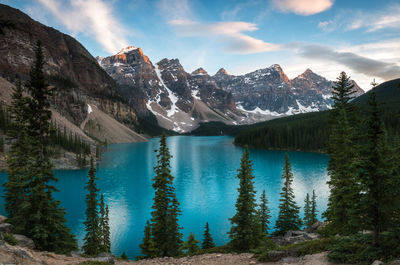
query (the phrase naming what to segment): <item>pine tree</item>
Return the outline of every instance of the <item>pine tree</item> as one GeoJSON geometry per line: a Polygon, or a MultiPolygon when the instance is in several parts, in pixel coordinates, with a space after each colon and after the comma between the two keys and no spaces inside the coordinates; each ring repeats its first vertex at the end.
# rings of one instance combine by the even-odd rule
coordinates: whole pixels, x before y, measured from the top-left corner
{"type": "Polygon", "coordinates": [[[100,232],[99,236],[101,240],[101,247],[100,252],[105,252],[109,253],[111,252],[110,247],[110,232],[109,223],[108,210],[108,206],[106,206],[104,202],[104,198],[103,194],[101,194],[99,207],[100,205],[99,215],[100,213],[99,222],[99,228],[100,232]]]}
{"type": "Polygon", "coordinates": [[[153,240],[152,237],[150,222],[148,221],[147,220],[146,225],[144,231],[144,236],[142,242],[142,244],[140,244],[141,251],[143,255],[147,258],[157,257],[157,250],[155,249],[155,245],[153,240]]]}
{"type": "Polygon", "coordinates": [[[318,220],[317,219],[317,215],[318,209],[317,211],[316,197],[315,190],[313,190],[313,193],[311,201],[310,219],[310,225],[311,225],[315,224],[318,220]]]}
{"type": "Polygon", "coordinates": [[[122,260],[128,260],[128,257],[125,252],[123,252],[120,257],[122,260]]]}
{"type": "Polygon", "coordinates": [[[303,222],[306,228],[310,227],[313,224],[311,220],[311,203],[309,195],[309,193],[307,193],[306,197],[304,203],[305,201],[304,210],[304,215],[303,222]]]}
{"type": "Polygon", "coordinates": [[[88,194],[86,196],[86,206],[87,204],[86,213],[86,219],[84,223],[85,227],[86,234],[84,238],[84,243],[82,248],[85,254],[92,256],[100,253],[102,249],[102,241],[101,235],[99,219],[98,207],[97,194],[98,190],[95,183],[96,179],[95,173],[96,171],[94,165],[93,158],[91,158],[90,163],[90,167],[88,175],[89,179],[85,187],[88,191],[88,194]]]}
{"type": "Polygon", "coordinates": [[[213,241],[212,237],[210,233],[209,226],[208,222],[207,221],[205,228],[203,236],[202,249],[208,249],[216,247],[213,241]]]}
{"type": "Polygon", "coordinates": [[[239,178],[240,182],[238,190],[239,194],[235,205],[236,209],[236,214],[230,219],[232,226],[228,233],[231,240],[230,243],[234,251],[243,252],[249,251],[249,250],[258,246],[260,242],[261,238],[259,219],[256,210],[256,205],[254,185],[253,181],[254,177],[252,173],[252,163],[249,157],[249,152],[247,147],[246,147],[241,159],[241,165],[237,177],[239,178]]]}
{"type": "Polygon", "coordinates": [[[104,240],[104,244],[106,251],[106,252],[111,253],[111,235],[109,223],[109,207],[110,206],[106,205],[105,214],[105,221],[103,229],[104,240]]]}
{"type": "Polygon", "coordinates": [[[192,255],[199,251],[200,249],[197,244],[199,243],[198,239],[197,241],[193,233],[191,232],[189,236],[188,235],[188,240],[183,244],[182,249],[184,250],[186,254],[191,255],[192,255]]]}
{"type": "Polygon", "coordinates": [[[342,234],[351,234],[358,231],[357,225],[359,213],[358,214],[359,188],[357,178],[359,154],[358,138],[357,133],[358,124],[357,113],[352,104],[349,103],[352,98],[353,90],[353,86],[346,74],[343,71],[333,87],[333,95],[334,105],[331,111],[330,123],[331,131],[329,139],[328,152],[330,158],[328,168],[330,193],[327,210],[323,213],[329,223],[328,227],[335,233],[342,234]]]}
{"type": "Polygon", "coordinates": [[[291,171],[291,167],[288,155],[286,153],[285,159],[285,163],[283,169],[282,179],[284,180],[284,184],[282,188],[280,203],[279,208],[279,213],[278,218],[276,222],[274,234],[279,235],[283,235],[290,230],[299,230],[302,224],[302,222],[299,216],[299,208],[296,203],[294,199],[294,194],[293,190],[291,186],[293,181],[293,175],[291,171]]]}
{"type": "Polygon", "coordinates": [[[182,239],[182,233],[180,232],[181,228],[178,223],[178,217],[181,213],[180,209],[179,208],[179,203],[174,193],[172,193],[172,202],[170,210],[169,208],[168,221],[168,237],[169,255],[172,256],[177,256],[181,254],[180,250],[183,242],[182,239]]]}
{"type": "Polygon", "coordinates": [[[166,136],[162,135],[160,139],[160,147],[157,156],[157,164],[154,168],[156,175],[153,179],[153,187],[155,190],[154,202],[152,208],[151,230],[153,242],[157,251],[157,256],[172,256],[178,254],[182,240],[181,239],[182,234],[178,231],[181,229],[178,224],[178,216],[180,213],[179,204],[175,196],[175,190],[173,186],[173,177],[170,172],[170,161],[171,157],[166,142],[166,136]]]}
{"type": "Polygon", "coordinates": [[[29,202],[27,196],[29,175],[28,177],[29,168],[29,164],[31,160],[30,155],[30,143],[27,131],[27,106],[27,100],[23,95],[23,90],[19,81],[13,91],[11,105],[9,109],[12,121],[8,131],[8,135],[13,141],[7,156],[8,172],[8,181],[2,185],[5,187],[5,206],[8,217],[8,222],[14,225],[14,231],[17,233],[22,233],[26,232],[26,221],[25,212],[29,207],[29,202]]]}
{"type": "Polygon", "coordinates": [[[361,204],[364,215],[362,219],[363,229],[372,230],[373,239],[372,246],[379,246],[380,242],[380,233],[387,230],[392,225],[391,221],[394,215],[398,214],[398,205],[393,201],[398,193],[400,187],[396,186],[393,178],[393,174],[395,166],[392,159],[394,155],[392,151],[388,146],[386,133],[381,118],[381,114],[376,97],[375,86],[370,93],[368,104],[369,106],[369,112],[366,124],[366,128],[365,143],[362,152],[360,181],[362,186],[361,204]]]}
{"type": "Polygon", "coordinates": [[[269,234],[268,233],[270,222],[271,214],[270,216],[270,211],[268,205],[268,201],[267,199],[265,190],[264,189],[260,199],[260,202],[261,200],[259,207],[259,213],[261,228],[261,233],[265,235],[269,234]]]}
{"type": "Polygon", "coordinates": [[[27,87],[31,97],[27,98],[28,112],[28,126],[27,130],[30,142],[30,150],[31,160],[28,171],[28,185],[29,189],[27,198],[30,206],[25,213],[26,223],[24,234],[33,239],[37,248],[43,250],[58,252],[68,252],[77,248],[76,242],[74,236],[70,234],[70,230],[65,224],[65,210],[60,207],[60,202],[53,198],[52,193],[58,190],[51,184],[58,180],[53,173],[53,166],[50,160],[50,155],[48,150],[49,144],[51,114],[49,101],[48,97],[51,95],[51,91],[48,87],[43,70],[44,60],[41,43],[42,42],[38,41],[35,53],[35,60],[30,72],[30,79],[27,84],[27,87]]]}

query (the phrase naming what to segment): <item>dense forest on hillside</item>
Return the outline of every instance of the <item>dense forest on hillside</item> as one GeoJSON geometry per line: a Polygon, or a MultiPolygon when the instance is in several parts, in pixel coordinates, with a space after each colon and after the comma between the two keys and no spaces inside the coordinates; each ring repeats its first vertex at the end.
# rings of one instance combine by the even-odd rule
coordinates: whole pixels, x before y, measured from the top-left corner
{"type": "MultiPolygon", "coordinates": [[[[246,145],[258,148],[293,150],[316,151],[325,151],[329,130],[328,126],[329,116],[329,111],[320,112],[303,114],[277,119],[260,124],[256,124],[251,128],[242,127],[237,129],[237,133],[235,139],[235,144],[240,145],[246,145]]],[[[400,78],[383,83],[376,87],[377,99],[381,102],[382,116],[389,139],[394,139],[395,136],[400,134],[400,78]]],[[[360,110],[361,115],[365,115],[368,97],[370,93],[367,93],[355,99],[351,102],[360,110]]]]}

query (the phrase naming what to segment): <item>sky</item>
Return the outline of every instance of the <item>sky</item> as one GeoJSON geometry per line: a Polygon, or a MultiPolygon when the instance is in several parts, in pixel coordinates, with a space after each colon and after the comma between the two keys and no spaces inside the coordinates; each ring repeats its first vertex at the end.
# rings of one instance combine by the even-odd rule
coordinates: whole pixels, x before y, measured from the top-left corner
{"type": "Polygon", "coordinates": [[[10,5],[21,10],[40,22],[71,35],[84,45],[93,56],[108,56],[116,53],[126,46],[140,47],[154,64],[164,58],[178,58],[186,71],[191,72],[202,66],[211,76],[223,66],[230,74],[240,75],[279,63],[289,78],[293,78],[310,68],[314,72],[334,81],[341,71],[345,71],[353,79],[365,90],[369,89],[374,78],[378,83],[400,77],[400,1],[370,0],[250,0],[246,1],[228,0],[0,0],[0,2],[10,5]]]}

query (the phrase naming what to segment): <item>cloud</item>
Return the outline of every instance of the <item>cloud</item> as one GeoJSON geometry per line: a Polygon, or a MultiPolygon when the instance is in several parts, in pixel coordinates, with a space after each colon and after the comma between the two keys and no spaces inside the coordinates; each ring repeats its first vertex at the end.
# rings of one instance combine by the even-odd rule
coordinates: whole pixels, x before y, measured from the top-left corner
{"type": "Polygon", "coordinates": [[[352,52],[337,51],[329,47],[320,45],[312,44],[289,44],[285,46],[289,49],[295,49],[296,53],[306,58],[327,61],[331,62],[335,62],[345,66],[350,69],[358,73],[373,77],[378,77],[384,80],[388,80],[400,77],[400,66],[394,63],[390,62],[386,62],[378,60],[365,57],[352,52]]]}
{"type": "Polygon", "coordinates": [[[120,50],[122,47],[126,47],[128,43],[125,37],[129,32],[119,23],[117,18],[113,13],[111,5],[101,0],[70,0],[69,3],[67,1],[47,0],[38,0],[41,4],[51,12],[67,29],[71,31],[73,35],[80,33],[88,35],[96,40],[103,48],[106,51],[113,54],[120,50]]]}
{"type": "Polygon", "coordinates": [[[160,0],[157,5],[159,13],[164,16],[168,18],[170,20],[183,19],[189,17],[193,17],[190,6],[188,0],[160,0]]]}
{"type": "Polygon", "coordinates": [[[283,12],[292,12],[299,15],[303,15],[306,16],[316,14],[324,11],[330,8],[333,4],[333,0],[271,0],[273,5],[278,9],[283,12]]]}
{"type": "Polygon", "coordinates": [[[367,32],[375,32],[387,29],[400,29],[400,4],[394,4],[387,7],[383,10],[372,12],[366,12],[351,10],[347,10],[343,11],[336,15],[334,19],[326,21],[319,22],[318,27],[325,31],[330,32],[335,30],[342,29],[346,31],[350,31],[354,30],[363,29],[367,32]]]}
{"type": "Polygon", "coordinates": [[[279,46],[275,44],[265,42],[247,35],[242,32],[255,31],[258,29],[255,24],[241,21],[209,23],[204,23],[188,20],[173,20],[168,23],[174,28],[178,35],[189,37],[218,37],[225,45],[226,50],[231,53],[246,54],[272,51],[279,49],[279,46]]]}

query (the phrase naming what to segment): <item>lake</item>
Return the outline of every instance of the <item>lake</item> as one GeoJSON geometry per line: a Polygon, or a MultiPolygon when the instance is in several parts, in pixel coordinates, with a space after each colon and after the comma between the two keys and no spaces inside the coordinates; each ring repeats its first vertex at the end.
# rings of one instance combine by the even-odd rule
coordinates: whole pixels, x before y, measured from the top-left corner
{"type": "MultiPolygon", "coordinates": [[[[228,218],[233,217],[235,210],[234,205],[236,200],[239,181],[236,177],[243,149],[232,144],[234,138],[222,136],[209,137],[176,136],[167,138],[167,143],[173,157],[171,163],[177,197],[181,205],[182,215],[179,219],[185,241],[191,231],[201,243],[205,223],[209,221],[211,233],[217,246],[224,244],[229,240],[227,235],[230,225],[228,218]]],[[[131,259],[140,254],[139,244],[142,242],[144,226],[150,215],[154,191],[151,185],[154,174],[153,168],[156,162],[156,154],[154,150],[158,148],[158,139],[154,138],[147,142],[109,145],[104,153],[97,169],[97,184],[110,208],[110,220],[112,247],[113,254],[120,255],[124,250],[131,259]]],[[[297,203],[302,207],[306,193],[311,193],[314,188],[316,192],[319,216],[326,208],[329,191],[327,184],[327,169],[328,157],[324,154],[301,152],[289,152],[294,178],[293,186],[297,203]]],[[[67,224],[76,236],[81,247],[84,234],[85,191],[84,187],[87,180],[87,169],[80,170],[57,170],[55,173],[59,180],[56,185],[60,192],[54,194],[55,198],[61,200],[62,205],[67,211],[67,224]]],[[[281,176],[285,152],[250,149],[250,157],[254,164],[255,187],[258,199],[265,188],[272,216],[271,224],[273,228],[278,213],[279,195],[282,183],[281,176]]],[[[6,180],[7,174],[3,172],[0,176],[1,184],[6,180]]],[[[1,213],[4,214],[4,199],[1,197],[1,213]]]]}

